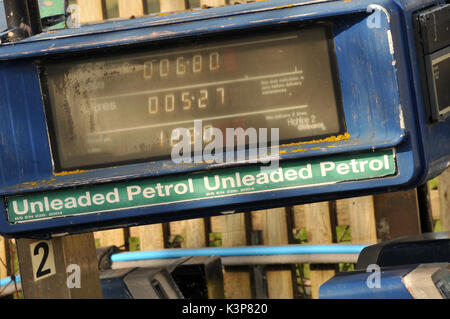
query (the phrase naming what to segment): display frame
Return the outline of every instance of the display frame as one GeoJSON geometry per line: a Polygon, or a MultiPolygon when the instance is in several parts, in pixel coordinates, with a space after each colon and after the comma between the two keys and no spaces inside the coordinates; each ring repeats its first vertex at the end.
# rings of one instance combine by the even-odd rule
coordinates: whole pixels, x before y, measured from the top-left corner
{"type": "MultiPolygon", "coordinates": [[[[81,54],[68,54],[40,59],[35,62],[39,76],[45,116],[52,163],[53,172],[57,174],[63,172],[81,170],[91,170],[146,163],[162,162],[170,159],[170,154],[163,156],[155,156],[138,159],[119,161],[114,161],[102,164],[69,166],[61,165],[57,139],[56,121],[53,114],[49,91],[48,77],[45,66],[53,62],[62,63],[75,60],[80,61],[88,61],[91,56],[108,58],[134,53],[141,53],[152,50],[160,51],[165,49],[170,50],[186,47],[194,47],[198,44],[202,45],[212,40],[218,43],[217,36],[227,41],[232,41],[239,38],[252,36],[256,37],[262,34],[274,34],[286,32],[301,32],[302,29],[315,28],[319,27],[324,28],[332,79],[332,87],[334,91],[339,132],[334,133],[309,136],[304,138],[296,138],[279,140],[280,146],[300,142],[306,143],[346,134],[347,130],[338,65],[333,31],[334,27],[333,21],[323,20],[313,20],[309,21],[295,22],[280,26],[253,27],[244,30],[213,33],[195,37],[190,36],[164,40],[130,46],[124,48],[118,47],[95,50],[81,54]]],[[[250,150],[246,146],[246,153],[250,150]]],[[[223,157],[227,156],[224,150],[223,157]]],[[[238,145],[235,145],[235,153],[238,145]]],[[[269,141],[268,147],[272,146],[269,141]]]]}
{"type": "Polygon", "coordinates": [[[450,116],[450,105],[449,105],[441,110],[441,107],[439,99],[434,71],[434,66],[442,61],[434,62],[444,57],[444,60],[450,62],[450,46],[448,46],[440,50],[431,54],[426,56],[426,68],[428,84],[430,94],[430,98],[432,113],[433,118],[438,121],[443,121],[450,116]]]}
{"type": "Polygon", "coordinates": [[[185,176],[190,173],[219,172],[223,169],[253,167],[252,163],[241,163],[212,165],[208,163],[180,165],[169,161],[161,161],[85,170],[55,172],[42,100],[41,87],[36,66],[39,62],[60,56],[65,58],[105,52],[114,48],[137,47],[145,43],[171,41],[177,38],[196,37],[272,26],[277,27],[299,22],[333,21],[333,29],[347,129],[347,135],[334,136],[303,143],[293,143],[280,146],[280,163],[318,158],[333,159],[342,154],[359,154],[394,148],[398,175],[327,183],[266,193],[225,197],[220,202],[215,199],[143,208],[124,209],[119,213],[105,212],[42,220],[28,223],[9,224],[6,215],[0,218],[0,232],[6,236],[17,237],[29,236],[40,237],[157,223],[302,204],[404,189],[420,185],[426,177],[442,168],[438,164],[448,162],[447,148],[426,148],[428,140],[441,140],[448,135],[448,122],[426,126],[420,108],[424,102],[417,98],[419,77],[415,68],[411,78],[410,62],[414,59],[412,47],[406,45],[405,39],[413,39],[412,28],[405,28],[405,21],[397,18],[406,11],[390,0],[377,1],[378,10],[374,13],[367,12],[368,1],[347,3],[333,2],[307,3],[282,0],[275,5],[270,1],[206,10],[107,23],[39,35],[10,46],[4,45],[0,51],[0,76],[10,96],[0,96],[2,112],[0,131],[3,137],[4,146],[0,151],[2,185],[0,209],[7,213],[5,198],[65,190],[73,190],[105,184],[170,176],[185,176]],[[372,28],[372,19],[375,13],[380,14],[380,27],[372,28]]]}

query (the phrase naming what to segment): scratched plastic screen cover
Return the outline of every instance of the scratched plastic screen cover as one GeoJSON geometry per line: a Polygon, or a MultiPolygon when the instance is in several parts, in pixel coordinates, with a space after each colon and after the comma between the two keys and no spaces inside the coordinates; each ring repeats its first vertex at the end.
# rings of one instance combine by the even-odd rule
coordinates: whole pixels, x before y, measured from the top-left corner
{"type": "Polygon", "coordinates": [[[195,135],[203,145],[212,142],[209,128],[219,128],[223,134],[224,142],[227,128],[268,128],[278,128],[280,142],[293,142],[338,134],[343,131],[344,122],[341,111],[333,50],[330,46],[329,31],[325,25],[293,30],[261,33],[252,36],[221,38],[206,42],[185,43],[176,47],[158,48],[152,47],[114,55],[61,61],[48,63],[44,68],[44,79],[47,92],[46,104],[50,136],[56,169],[62,170],[122,164],[170,158],[172,147],[181,140],[180,128],[190,130],[194,144],[194,120],[201,120],[203,133],[195,135]]]}

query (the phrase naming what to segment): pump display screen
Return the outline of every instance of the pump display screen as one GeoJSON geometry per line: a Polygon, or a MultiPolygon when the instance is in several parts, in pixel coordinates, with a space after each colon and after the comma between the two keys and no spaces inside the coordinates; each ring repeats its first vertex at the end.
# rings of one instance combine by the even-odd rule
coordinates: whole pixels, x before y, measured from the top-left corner
{"type": "Polygon", "coordinates": [[[227,38],[219,37],[207,42],[187,41],[182,45],[166,47],[151,47],[113,55],[47,62],[43,67],[41,78],[46,93],[45,99],[52,150],[56,169],[61,170],[104,166],[155,160],[170,157],[172,149],[181,139],[181,128],[193,133],[190,143],[194,143],[196,138],[200,138],[203,146],[212,141],[211,128],[219,128],[225,138],[227,128],[279,129],[279,140],[283,143],[305,140],[339,134],[346,130],[340,99],[340,90],[329,27],[321,25],[311,27],[261,33],[227,38]],[[194,120],[201,120],[202,134],[194,134],[194,120]]]}
{"type": "Polygon", "coordinates": [[[445,115],[450,112],[450,92],[449,88],[450,78],[450,47],[444,50],[442,55],[438,51],[438,56],[432,60],[432,70],[433,74],[432,77],[433,81],[432,85],[434,93],[434,100],[436,104],[437,110],[439,115],[445,115]]]}

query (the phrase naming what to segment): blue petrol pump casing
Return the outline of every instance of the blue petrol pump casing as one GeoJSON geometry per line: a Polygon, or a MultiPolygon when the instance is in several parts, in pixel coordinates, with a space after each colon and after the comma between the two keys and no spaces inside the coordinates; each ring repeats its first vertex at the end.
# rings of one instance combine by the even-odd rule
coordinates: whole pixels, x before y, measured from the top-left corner
{"type": "MultiPolygon", "coordinates": [[[[450,163],[450,119],[447,115],[448,110],[424,93],[433,82],[425,62],[431,56],[441,69],[441,78],[448,77],[448,37],[443,36],[434,51],[424,51],[418,46],[421,36],[414,19],[422,11],[446,6],[444,1],[289,1],[256,1],[256,3],[110,22],[43,33],[15,43],[0,45],[0,133],[2,141],[0,152],[0,233],[12,237],[36,237],[120,227],[252,210],[413,188],[442,172],[450,163]],[[150,148],[148,157],[109,159],[107,151],[96,153],[123,131],[132,134],[138,125],[119,126],[128,120],[123,107],[134,107],[130,101],[135,95],[126,92],[112,101],[82,109],[83,103],[74,101],[75,93],[68,91],[75,72],[85,77],[101,58],[112,59],[117,56],[166,52],[156,59],[161,84],[173,62],[178,74],[183,72],[187,55],[164,61],[175,49],[187,53],[195,65],[195,46],[205,49],[209,56],[209,71],[217,71],[222,60],[229,69],[232,63],[226,49],[245,38],[246,44],[269,42],[281,35],[298,37],[323,28],[329,51],[329,61],[312,62],[318,73],[329,74],[333,81],[322,95],[334,92],[336,119],[317,116],[323,127],[335,125],[336,130],[289,138],[279,148],[280,171],[264,179],[258,164],[246,162],[216,164],[205,162],[177,163],[150,148]],[[98,122],[108,128],[101,132],[101,142],[82,146],[74,151],[70,143],[78,138],[74,132],[90,121],[100,121],[114,113],[115,122],[98,122]],[[221,188],[211,186],[217,176],[221,188]],[[81,106],[77,114],[70,103],[81,106]],[[296,171],[297,175],[285,175],[289,169],[296,171]],[[90,59],[98,59],[92,64],[81,65],[90,59]],[[210,182],[209,188],[204,188],[205,178],[210,182]],[[220,178],[232,177],[228,184],[220,178]],[[106,113],[105,108],[118,112],[106,113]]],[[[151,79],[154,65],[144,61],[138,72],[117,68],[117,74],[105,72],[105,79],[80,89],[87,95],[106,86],[125,90],[151,79]],[[140,81],[128,86],[125,80],[115,87],[114,76],[126,76],[127,72],[142,76],[140,81]]],[[[255,77],[259,92],[267,98],[305,86],[313,75],[304,61],[305,75],[286,78],[255,77]]],[[[222,104],[228,97],[228,85],[247,80],[247,73],[243,79],[216,82],[223,86],[208,87],[191,100],[200,108],[206,107],[208,94],[222,94],[222,104]]],[[[188,110],[191,104],[185,98],[189,92],[176,91],[162,96],[166,112],[175,110],[175,99],[188,110]]],[[[305,113],[279,113],[289,119],[281,123],[296,123],[298,132],[305,130],[297,121],[312,125],[317,114],[312,110],[305,113]]],[[[145,96],[144,110],[152,115],[159,112],[158,96],[145,96]]],[[[197,88],[190,79],[178,83],[174,91],[186,86],[197,88]]],[[[266,115],[266,121],[272,120],[280,122],[275,116],[266,115]]],[[[240,110],[239,117],[251,113],[240,110]]],[[[244,50],[232,53],[239,57],[244,50]]],[[[295,56],[307,55],[300,50],[295,56]]]]}

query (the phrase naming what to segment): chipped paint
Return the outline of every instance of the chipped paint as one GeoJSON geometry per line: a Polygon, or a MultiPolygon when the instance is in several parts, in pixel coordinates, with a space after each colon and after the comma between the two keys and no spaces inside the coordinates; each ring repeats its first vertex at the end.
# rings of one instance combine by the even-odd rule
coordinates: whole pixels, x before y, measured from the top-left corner
{"type": "MultiPolygon", "coordinates": [[[[380,5],[376,4],[372,4],[368,5],[368,10],[369,8],[373,10],[382,11],[386,16],[386,18],[389,25],[391,20],[389,12],[388,13],[387,9],[380,5]]],[[[390,53],[392,55],[394,55],[394,48],[391,30],[387,28],[386,32],[388,40],[390,53]]]]}
{"type": "Polygon", "coordinates": [[[312,144],[323,143],[327,143],[338,142],[344,140],[348,140],[350,137],[350,135],[347,131],[346,133],[335,136],[331,136],[323,139],[307,141],[291,143],[289,144],[280,145],[280,147],[286,147],[303,145],[312,144]]]}
{"type": "Polygon", "coordinates": [[[44,180],[29,182],[24,182],[18,185],[17,187],[20,188],[27,187],[25,188],[36,187],[42,185],[47,185],[52,183],[57,180],[54,178],[52,178],[48,180],[44,180]]]}
{"type": "Polygon", "coordinates": [[[398,106],[399,110],[399,117],[400,125],[401,129],[405,130],[405,125],[403,112],[402,107],[401,105],[398,106]]]}
{"type": "Polygon", "coordinates": [[[369,4],[368,7],[369,8],[376,10],[379,10],[384,12],[386,16],[388,24],[389,22],[390,24],[390,16],[387,10],[387,9],[380,5],[376,4],[369,4]]]}
{"type": "MultiPolygon", "coordinates": [[[[325,143],[330,143],[337,142],[345,140],[347,140],[350,138],[350,134],[347,131],[346,133],[339,135],[335,136],[331,136],[323,139],[317,140],[313,140],[309,141],[292,143],[283,145],[280,145],[280,147],[288,147],[306,145],[310,144],[325,143]]],[[[292,150],[280,150],[279,153],[282,154],[295,153],[300,152],[304,152],[323,149],[320,147],[314,146],[316,147],[306,148],[300,148],[292,150]]],[[[328,148],[335,147],[337,146],[328,146],[328,148]]]]}
{"type": "Polygon", "coordinates": [[[85,173],[88,171],[82,170],[74,170],[76,171],[62,172],[53,174],[56,176],[62,176],[73,175],[78,174],[85,173]]]}
{"type": "Polygon", "coordinates": [[[39,185],[39,183],[37,182],[25,182],[21,184],[26,187],[31,187],[39,185]]]}
{"type": "Polygon", "coordinates": [[[386,31],[388,40],[389,48],[391,56],[392,55],[394,55],[394,48],[392,36],[391,30],[390,29],[386,31]]]}

